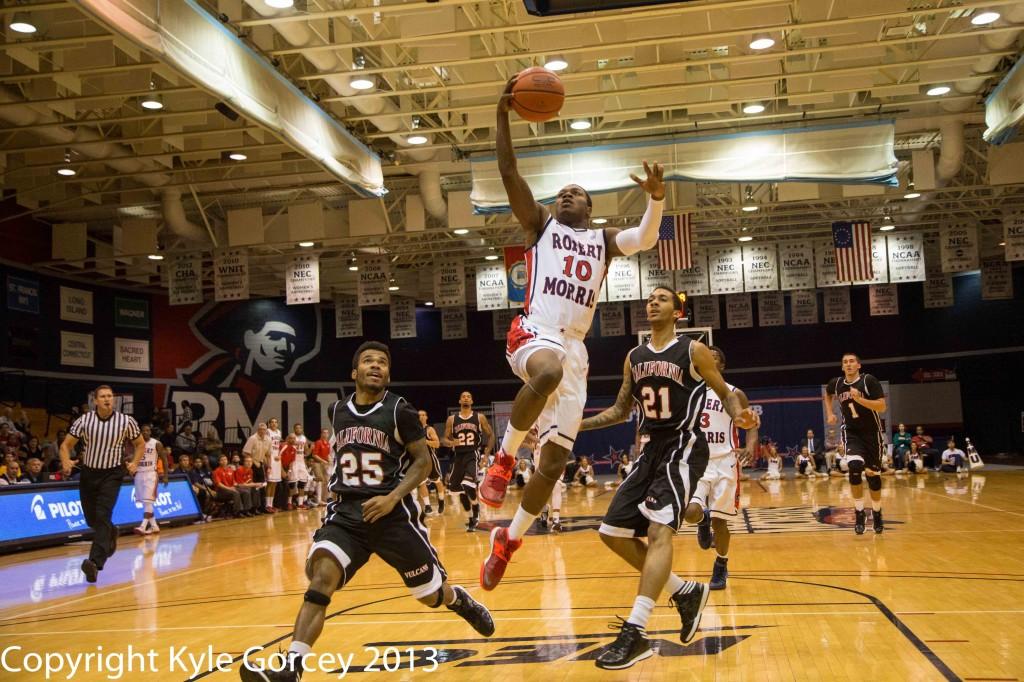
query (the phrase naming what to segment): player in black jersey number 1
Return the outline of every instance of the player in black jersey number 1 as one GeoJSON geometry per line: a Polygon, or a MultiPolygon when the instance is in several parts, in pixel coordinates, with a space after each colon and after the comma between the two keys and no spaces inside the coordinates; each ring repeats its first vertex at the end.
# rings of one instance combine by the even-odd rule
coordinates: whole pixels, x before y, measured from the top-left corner
{"type": "Polygon", "coordinates": [[[654,654],[644,629],[659,596],[665,588],[682,619],[680,639],[685,644],[695,636],[709,592],[708,584],[683,580],[671,572],[673,551],[672,539],[682,522],[699,523],[705,513],[700,502],[689,502],[709,461],[709,447],[699,424],[705,401],[706,387],[711,386],[738,428],[751,429],[759,426],[759,418],[750,408],[744,408],[737,394],[726,386],[711,351],[703,343],[675,335],[675,321],[682,313],[682,303],[675,291],[657,286],[647,300],[647,315],[653,329],[650,342],[632,349],[623,366],[623,382],[614,405],[595,416],[583,420],[581,430],[597,429],[625,421],[634,402],[640,415],[639,432],[651,436],[631,470],[617,490],[599,529],[601,541],[641,573],[639,589],[630,616],[621,624],[619,637],[598,656],[596,666],[606,669],[624,669],[654,654]]]}
{"type": "Polygon", "coordinates": [[[886,410],[886,401],[880,382],[870,374],[861,374],[859,357],[853,353],[847,353],[842,356],[843,375],[829,381],[824,399],[827,422],[831,425],[837,422],[833,407],[834,398],[838,398],[843,419],[842,436],[848,461],[850,486],[855,505],[855,532],[859,535],[865,531],[865,514],[863,496],[862,475],[866,477],[871,499],[873,527],[875,533],[882,533],[884,529],[881,510],[882,464],[882,449],[881,422],[878,415],[886,410]]]}
{"type": "Polygon", "coordinates": [[[431,470],[431,458],[417,413],[406,400],[388,391],[391,358],[388,348],[380,342],[364,342],[354,355],[352,376],[357,387],[350,401],[333,403],[328,410],[334,435],[336,465],[330,479],[330,489],[338,498],[329,504],[323,526],[314,534],[305,569],[311,583],[304,595],[283,671],[280,665],[240,666],[241,679],[246,682],[293,682],[300,679],[314,644],[322,632],[326,610],[334,592],[345,586],[374,553],[398,571],[412,596],[428,607],[437,608],[443,604],[469,623],[478,634],[488,637],[495,631],[491,614],[459,585],[449,585],[445,571],[419,519],[419,509],[413,494],[431,470]]]}

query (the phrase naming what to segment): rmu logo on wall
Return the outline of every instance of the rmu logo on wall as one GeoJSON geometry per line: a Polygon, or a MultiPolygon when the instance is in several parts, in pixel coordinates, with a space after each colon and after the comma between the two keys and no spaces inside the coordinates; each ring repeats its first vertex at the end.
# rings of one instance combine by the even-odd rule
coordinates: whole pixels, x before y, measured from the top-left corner
{"type": "Polygon", "coordinates": [[[260,299],[228,303],[209,303],[201,308],[188,323],[192,333],[210,350],[187,368],[178,370],[178,383],[170,388],[168,403],[173,404],[179,416],[183,401],[189,401],[195,423],[214,422],[228,444],[243,440],[259,422],[275,417],[281,420],[283,432],[290,431],[289,424],[304,421],[305,403],[320,402],[319,414],[325,415],[328,405],[339,397],[337,392],[321,393],[309,390],[313,385],[307,382],[297,382],[292,379],[300,367],[319,353],[321,345],[321,318],[318,306],[288,306],[281,300],[260,299]]]}

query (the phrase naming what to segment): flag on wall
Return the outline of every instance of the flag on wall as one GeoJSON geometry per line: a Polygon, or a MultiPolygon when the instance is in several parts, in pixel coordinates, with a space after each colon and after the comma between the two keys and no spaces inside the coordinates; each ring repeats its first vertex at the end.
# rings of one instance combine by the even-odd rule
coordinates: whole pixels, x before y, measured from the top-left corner
{"type": "Polygon", "coordinates": [[[853,223],[847,222],[832,222],[833,238],[836,256],[837,280],[849,282],[873,279],[872,262],[872,244],[870,223],[859,221],[853,223]]]}
{"type": "Polygon", "coordinates": [[[693,267],[692,258],[692,241],[690,213],[671,216],[664,216],[661,221],[658,238],[658,254],[660,267],[665,270],[686,270],[693,267]]]}

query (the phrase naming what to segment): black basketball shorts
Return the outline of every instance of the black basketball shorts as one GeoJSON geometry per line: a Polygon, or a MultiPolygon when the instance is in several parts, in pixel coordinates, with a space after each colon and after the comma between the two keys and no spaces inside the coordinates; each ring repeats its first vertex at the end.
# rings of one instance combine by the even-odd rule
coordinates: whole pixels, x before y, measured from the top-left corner
{"type": "Polygon", "coordinates": [[[882,451],[883,445],[880,432],[876,431],[860,432],[843,428],[843,437],[847,455],[849,460],[862,460],[866,469],[880,472],[882,468],[882,451]]]}

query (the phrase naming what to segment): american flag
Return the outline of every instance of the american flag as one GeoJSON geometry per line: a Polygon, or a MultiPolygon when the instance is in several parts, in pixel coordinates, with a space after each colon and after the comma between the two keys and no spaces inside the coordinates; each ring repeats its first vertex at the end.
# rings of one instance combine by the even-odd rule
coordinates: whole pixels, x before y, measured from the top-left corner
{"type": "Polygon", "coordinates": [[[833,239],[836,254],[837,280],[853,282],[873,279],[871,248],[872,244],[870,223],[858,221],[856,222],[836,222],[832,223],[833,239]]]}
{"type": "Polygon", "coordinates": [[[690,217],[689,213],[672,216],[663,216],[660,225],[658,239],[658,254],[660,267],[665,270],[685,270],[693,268],[692,257],[692,239],[690,217]]]}

